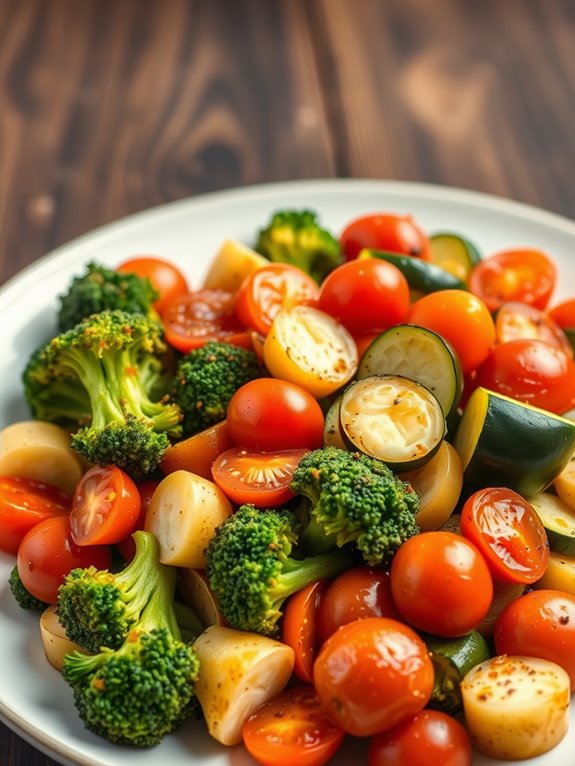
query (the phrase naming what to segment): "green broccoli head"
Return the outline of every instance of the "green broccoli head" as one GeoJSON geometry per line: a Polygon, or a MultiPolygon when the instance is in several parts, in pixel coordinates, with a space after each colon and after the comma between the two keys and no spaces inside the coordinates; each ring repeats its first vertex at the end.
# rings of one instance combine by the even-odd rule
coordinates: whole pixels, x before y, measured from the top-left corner
{"type": "Polygon", "coordinates": [[[351,557],[342,551],[301,559],[291,556],[297,541],[298,523],[294,513],[284,510],[257,510],[253,505],[243,505],[218,528],[207,549],[207,573],[210,586],[218,598],[222,613],[232,627],[269,635],[276,633],[283,603],[288,597],[316,579],[334,577],[351,565],[351,557]]]}
{"type": "Polygon", "coordinates": [[[274,213],[268,226],[260,230],[255,248],[260,253],[273,262],[288,263],[297,267],[309,274],[319,283],[335,268],[344,261],[339,241],[329,232],[320,226],[315,213],[308,210],[284,210],[274,213]]]}
{"type": "Polygon", "coordinates": [[[15,565],[11,571],[9,578],[9,587],[17,603],[23,609],[38,611],[44,611],[48,606],[48,604],[38,599],[29,592],[24,585],[19,574],[18,567],[15,565]]]}
{"type": "Polygon", "coordinates": [[[193,350],[180,360],[177,368],[174,395],[174,399],[179,405],[183,413],[184,434],[191,435],[225,418],[228,405],[234,393],[246,383],[264,374],[264,369],[255,352],[223,342],[208,342],[203,346],[193,350]]]}
{"type": "Polygon", "coordinates": [[[150,317],[116,310],[94,314],[44,345],[31,356],[23,375],[25,396],[34,418],[81,427],[73,442],[74,448],[89,460],[103,464],[115,463],[135,475],[145,475],[156,467],[168,443],[167,436],[181,436],[181,411],[177,404],[168,402],[168,393],[172,380],[164,362],[165,345],[160,324],[150,317]]]}
{"type": "Polygon", "coordinates": [[[321,535],[331,538],[338,547],[353,543],[361,553],[366,563],[373,565],[387,562],[398,547],[408,538],[418,533],[415,517],[419,509],[419,498],[409,484],[402,481],[382,462],[370,457],[332,447],[327,447],[310,452],[304,456],[295,470],[291,485],[292,491],[307,498],[311,502],[309,534],[304,530],[301,540],[311,550],[317,550],[316,538],[321,535]]]}
{"type": "Polygon", "coordinates": [[[130,273],[122,273],[94,263],[89,263],[84,274],[74,278],[66,293],[60,296],[60,308],[58,317],[59,331],[69,330],[88,316],[107,310],[120,310],[130,313],[152,314],[154,301],[158,298],[159,294],[153,287],[149,279],[130,273]]]}
{"type": "Polygon", "coordinates": [[[159,546],[155,537],[146,531],[136,531],[133,536],[136,549],[133,559],[120,573],[114,573],[93,567],[73,569],[66,577],[59,589],[56,610],[59,619],[70,639],[89,652],[99,652],[102,646],[117,650],[125,640],[129,632],[138,622],[158,582],[162,566],[159,560],[159,546]]]}
{"type": "MultiPolygon", "coordinates": [[[[136,623],[130,629],[121,646],[116,649],[104,648],[96,655],[86,655],[76,652],[69,653],[64,661],[63,676],[73,689],[75,705],[87,728],[112,742],[142,747],[155,745],[195,711],[194,681],[198,678],[199,661],[193,648],[182,641],[173,605],[176,576],[175,568],[159,565],[158,577],[136,623]]],[[[97,598],[102,598],[102,592],[98,591],[97,598]]]]}

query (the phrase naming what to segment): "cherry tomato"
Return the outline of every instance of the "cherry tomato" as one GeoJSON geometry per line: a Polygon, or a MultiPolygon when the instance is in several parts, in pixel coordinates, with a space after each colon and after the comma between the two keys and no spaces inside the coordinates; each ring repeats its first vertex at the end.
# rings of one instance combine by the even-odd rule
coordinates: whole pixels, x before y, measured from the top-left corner
{"type": "Polygon", "coordinates": [[[176,296],[181,295],[188,292],[187,280],[181,271],[172,263],[160,258],[152,256],[142,256],[129,259],[120,264],[116,270],[125,273],[134,273],[141,277],[147,277],[159,294],[159,298],[155,301],[154,306],[158,313],[162,312],[167,302],[176,296]]]}
{"type": "Polygon", "coordinates": [[[249,503],[262,508],[280,505],[294,497],[290,489],[293,473],[302,458],[308,451],[307,449],[296,449],[268,452],[258,452],[237,447],[226,451],[217,457],[212,466],[213,480],[231,501],[240,504],[249,503]]]}
{"type": "Polygon", "coordinates": [[[485,559],[493,577],[504,582],[530,584],[538,580],[545,572],[549,558],[549,547],[546,533],[540,518],[531,505],[515,492],[507,488],[495,487],[480,490],[471,495],[465,503],[461,515],[460,526],[462,534],[475,544],[485,559]]]}
{"type": "Polygon", "coordinates": [[[488,567],[476,546],[464,537],[450,532],[435,531],[419,534],[403,543],[394,556],[391,566],[391,590],[397,608],[405,620],[419,629],[442,637],[457,637],[470,632],[481,622],[489,610],[493,593],[493,585],[488,567]]]}
{"type": "Polygon", "coordinates": [[[15,555],[22,540],[29,530],[42,520],[55,516],[68,514],[71,502],[71,498],[62,490],[54,486],[35,480],[9,476],[0,476],[0,550],[15,555]]]}
{"type": "Polygon", "coordinates": [[[279,695],[265,703],[248,718],[243,728],[243,739],[245,747],[255,760],[264,766],[321,766],[329,761],[337,751],[343,742],[344,734],[329,718],[321,706],[312,686],[304,686],[287,689],[279,695]]]}
{"type": "Polygon", "coordinates": [[[416,714],[427,704],[433,688],[434,670],[425,643],[411,628],[396,620],[382,617],[375,617],[355,621],[341,627],[324,644],[314,666],[314,683],[322,705],[331,718],[345,731],[357,736],[370,736],[387,730],[416,714]]]}
{"type": "Polygon", "coordinates": [[[378,735],[371,740],[368,755],[368,766],[405,766],[419,764],[427,766],[472,766],[472,749],[469,737],[465,729],[457,720],[442,712],[434,710],[424,710],[409,720],[387,732],[378,735]]]}
{"type": "Polygon", "coordinates": [[[401,619],[392,599],[389,574],[384,569],[366,566],[360,566],[344,572],[331,582],[327,590],[322,596],[318,611],[318,627],[319,639],[323,643],[341,626],[357,620],[372,617],[387,617],[401,619]]]}
{"type": "Polygon", "coordinates": [[[518,302],[509,302],[502,305],[496,314],[495,319],[496,343],[502,344],[512,340],[521,339],[532,339],[545,341],[558,348],[569,356],[573,358],[573,350],[567,337],[560,327],[549,315],[530,305],[518,302]]]}
{"type": "Polygon", "coordinates": [[[501,613],[495,625],[494,634],[495,647],[498,654],[522,655],[544,659],[557,663],[569,674],[572,688],[575,688],[575,595],[553,590],[535,590],[524,595],[509,604],[501,613]]]}
{"type": "Polygon", "coordinates": [[[229,403],[227,413],[228,430],[233,441],[239,446],[248,448],[272,451],[306,447],[310,449],[321,447],[323,443],[324,416],[320,406],[315,398],[305,389],[294,383],[275,378],[259,378],[245,384],[236,391],[229,403]]]}
{"type": "Polygon", "coordinates": [[[75,490],[70,517],[72,536],[77,545],[90,545],[111,544],[119,542],[134,530],[140,511],[140,496],[133,480],[122,470],[116,466],[93,466],[82,477],[75,490]]]}
{"type": "Polygon", "coordinates": [[[253,329],[265,336],[268,332],[275,316],[280,309],[302,304],[316,305],[319,295],[319,287],[313,278],[295,266],[279,263],[270,263],[252,273],[243,283],[237,295],[237,315],[245,326],[253,329]]]}
{"type": "Polygon", "coordinates": [[[571,408],[575,402],[575,362],[558,348],[544,341],[518,339],[495,347],[477,370],[475,384],[557,414],[562,414],[571,408]]]}
{"type": "Polygon", "coordinates": [[[153,494],[160,482],[159,480],[150,480],[140,483],[137,488],[140,499],[140,511],[134,526],[133,531],[117,544],[118,550],[125,561],[131,561],[136,553],[136,546],[132,536],[133,532],[144,529],[146,516],[153,494]]]}
{"type": "Polygon", "coordinates": [[[471,272],[469,283],[471,291],[485,302],[490,311],[495,311],[506,301],[519,301],[542,309],[546,307],[554,288],[556,280],[556,267],[547,255],[541,251],[519,249],[503,251],[480,261],[471,272]]]}
{"type": "Polygon", "coordinates": [[[94,566],[98,569],[109,569],[111,565],[111,555],[109,546],[77,546],[72,537],[69,518],[65,516],[57,516],[43,520],[37,524],[25,535],[18,550],[17,559],[18,572],[24,586],[33,596],[47,603],[56,603],[58,590],[65,577],[72,569],[94,566]]]}
{"type": "Polygon", "coordinates": [[[354,220],[345,228],[340,237],[342,248],[348,260],[354,260],[363,248],[367,248],[410,255],[427,261],[431,260],[431,252],[427,236],[410,215],[383,214],[366,215],[354,220]]]}
{"type": "Polygon", "coordinates": [[[481,299],[463,290],[443,290],[426,295],[412,304],[407,321],[411,323],[425,327],[438,333],[452,345],[461,363],[463,373],[466,374],[478,367],[487,356],[495,342],[495,330],[493,320],[486,306],[481,299]]]}
{"type": "Polygon", "coordinates": [[[227,291],[206,289],[177,295],[166,301],[161,313],[167,342],[182,353],[186,353],[205,344],[209,341],[221,341],[245,347],[250,347],[251,341],[249,334],[241,324],[235,310],[235,296],[227,291]]]}
{"type": "Polygon", "coordinates": [[[162,457],[160,468],[165,475],[178,470],[186,470],[211,480],[212,476],[211,468],[213,462],[220,454],[234,446],[229,431],[226,419],[207,428],[192,436],[177,442],[167,448],[162,457]]]}
{"type": "Polygon", "coordinates": [[[382,260],[373,258],[351,261],[338,267],[331,272],[322,283],[319,298],[319,308],[339,321],[354,335],[360,335],[386,329],[405,320],[410,306],[409,287],[406,279],[396,266],[382,260]]]}
{"type": "Polygon", "coordinates": [[[568,329],[575,328],[575,298],[571,298],[560,303],[553,307],[548,313],[549,317],[560,327],[564,329],[568,329]]]}
{"type": "Polygon", "coordinates": [[[307,683],[313,683],[313,667],[320,644],[317,627],[317,615],[328,581],[320,580],[310,584],[289,598],[284,609],[284,614],[282,624],[282,641],[293,648],[295,657],[294,672],[299,679],[307,683]]]}

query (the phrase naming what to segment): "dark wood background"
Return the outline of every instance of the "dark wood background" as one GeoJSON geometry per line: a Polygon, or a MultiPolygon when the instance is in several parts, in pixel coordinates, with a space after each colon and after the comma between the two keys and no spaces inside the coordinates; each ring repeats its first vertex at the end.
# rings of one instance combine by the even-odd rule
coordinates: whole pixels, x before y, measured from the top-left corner
{"type": "MultiPolygon", "coordinates": [[[[101,224],[166,201],[232,186],[297,178],[364,177],[425,181],[485,191],[526,201],[575,218],[575,2],[569,0],[97,0],[0,0],[0,281],[58,245],[101,224]]],[[[54,766],[54,762],[30,747],[0,724],[0,766],[54,766]]]]}

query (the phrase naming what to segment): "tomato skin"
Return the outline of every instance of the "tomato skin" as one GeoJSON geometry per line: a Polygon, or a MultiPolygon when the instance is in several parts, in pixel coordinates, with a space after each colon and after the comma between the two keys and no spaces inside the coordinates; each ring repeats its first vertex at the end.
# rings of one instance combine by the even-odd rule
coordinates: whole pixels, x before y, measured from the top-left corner
{"type": "Polygon", "coordinates": [[[410,307],[409,287],[406,279],[396,266],[385,261],[373,258],[347,262],[333,270],[322,283],[319,298],[319,309],[332,316],[344,325],[352,335],[361,335],[386,329],[405,320],[410,307]]]}
{"type": "Polygon", "coordinates": [[[282,624],[282,641],[293,648],[295,656],[294,672],[297,677],[306,683],[313,683],[313,667],[320,645],[317,626],[318,613],[322,599],[328,584],[327,580],[319,580],[310,584],[289,598],[285,607],[282,624]]]}
{"type": "Polygon", "coordinates": [[[566,329],[575,328],[575,298],[571,298],[556,305],[548,311],[548,314],[561,328],[566,329]]]}
{"type": "Polygon", "coordinates": [[[419,629],[435,635],[446,637],[458,637],[471,631],[481,622],[489,610],[493,593],[493,583],[488,567],[476,546],[464,537],[448,532],[436,531],[419,534],[403,543],[394,556],[391,566],[391,590],[397,609],[406,621],[419,629]]]}
{"type": "Polygon", "coordinates": [[[463,726],[454,718],[442,712],[434,710],[424,710],[411,719],[389,731],[374,737],[370,744],[368,755],[368,766],[407,766],[411,764],[424,764],[428,766],[472,766],[472,749],[469,737],[463,726]]]}
{"type": "Polygon", "coordinates": [[[507,488],[495,487],[478,490],[465,501],[461,516],[460,527],[463,535],[474,543],[483,556],[494,578],[508,583],[531,584],[537,581],[545,572],[549,558],[549,545],[544,527],[539,517],[530,504],[517,493],[507,488]]]}
{"type": "Polygon", "coordinates": [[[300,448],[314,449],[323,446],[324,415],[318,402],[310,393],[297,384],[276,378],[259,378],[245,384],[236,391],[229,403],[227,413],[228,430],[233,441],[239,446],[247,448],[273,451],[300,448]]]}
{"type": "Polygon", "coordinates": [[[268,333],[274,318],[280,309],[302,304],[316,306],[319,295],[319,287],[313,278],[298,268],[289,264],[271,263],[253,272],[243,283],[237,294],[237,314],[244,326],[251,328],[264,336],[268,333]]]}
{"type": "Polygon", "coordinates": [[[173,263],[154,256],[140,256],[126,260],[119,265],[116,270],[123,273],[134,273],[141,277],[147,277],[159,294],[159,298],[154,303],[154,307],[160,314],[167,302],[176,296],[188,292],[188,285],[185,276],[173,263]]]}
{"type": "Polygon", "coordinates": [[[124,561],[128,562],[132,560],[136,551],[136,546],[132,536],[133,532],[144,529],[147,511],[152,499],[153,494],[160,482],[159,480],[149,480],[139,484],[137,488],[140,499],[140,510],[134,526],[131,532],[125,537],[117,543],[117,548],[124,561]]]}
{"type": "Polygon", "coordinates": [[[427,704],[433,688],[434,670],[425,644],[413,630],[399,621],[382,617],[375,617],[355,621],[339,628],[324,644],[314,666],[314,683],[321,702],[328,715],[346,732],[358,736],[370,736],[387,730],[416,714],[427,704]]]}
{"type": "Polygon", "coordinates": [[[491,311],[495,311],[506,301],[519,301],[543,310],[547,305],[556,283],[556,267],[547,255],[540,250],[518,249],[502,251],[482,260],[472,271],[469,280],[469,286],[472,292],[483,300],[491,311]]]}
{"type": "Polygon", "coordinates": [[[332,723],[322,708],[312,686],[301,686],[285,690],[279,695],[265,703],[248,718],[243,728],[243,738],[245,747],[257,762],[263,766],[292,766],[296,763],[300,766],[322,766],[333,757],[343,742],[344,733],[332,723]]]}
{"type": "Polygon", "coordinates": [[[408,255],[431,261],[431,252],[428,239],[423,231],[410,215],[386,214],[372,214],[355,219],[348,224],[340,236],[340,242],[345,255],[348,260],[355,260],[362,249],[367,248],[408,255]]]}
{"type": "Polygon", "coordinates": [[[96,545],[117,543],[134,531],[141,507],[139,492],[133,480],[119,467],[113,465],[107,467],[93,466],[82,477],[75,490],[70,517],[72,536],[77,545],[96,545]]]}
{"type": "Polygon", "coordinates": [[[357,620],[372,617],[387,617],[400,620],[400,616],[392,599],[389,574],[384,569],[365,565],[346,571],[332,581],[320,601],[318,612],[318,629],[319,639],[323,643],[341,626],[357,620]]]}
{"type": "Polygon", "coordinates": [[[18,550],[17,561],[18,571],[24,587],[37,598],[47,603],[56,603],[58,590],[65,577],[72,569],[94,566],[98,569],[109,569],[112,563],[110,548],[106,546],[78,546],[72,538],[69,518],[65,516],[56,516],[41,522],[32,528],[24,538],[18,550]]]}
{"type": "Polygon", "coordinates": [[[477,370],[475,384],[557,414],[561,414],[571,408],[575,402],[575,362],[561,350],[542,340],[517,339],[495,347],[477,370]]]}
{"type": "Polygon", "coordinates": [[[68,515],[70,507],[71,499],[67,493],[57,487],[34,480],[11,476],[0,476],[0,550],[10,554],[16,554],[23,538],[36,524],[47,518],[59,515],[68,515]]]}
{"type": "Polygon", "coordinates": [[[290,487],[294,470],[308,450],[304,448],[263,452],[235,447],[220,454],[212,464],[212,479],[230,500],[238,504],[249,503],[261,508],[281,505],[294,497],[290,487]]]}
{"type": "Polygon", "coordinates": [[[478,367],[488,355],[495,342],[495,329],[493,320],[484,302],[479,298],[463,290],[444,290],[426,295],[412,304],[407,320],[410,323],[422,326],[438,333],[452,345],[461,363],[463,373],[467,374],[478,367]]]}
{"type": "Polygon", "coordinates": [[[541,589],[529,592],[509,604],[502,612],[496,622],[494,630],[494,638],[497,654],[524,655],[548,660],[557,663],[569,674],[572,688],[575,688],[575,596],[561,591],[541,589]]]}

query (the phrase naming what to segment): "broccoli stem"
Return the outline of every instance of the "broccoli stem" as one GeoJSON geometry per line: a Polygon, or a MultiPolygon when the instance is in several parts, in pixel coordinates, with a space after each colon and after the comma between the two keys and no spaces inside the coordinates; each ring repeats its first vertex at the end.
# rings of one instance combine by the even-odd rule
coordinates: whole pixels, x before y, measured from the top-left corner
{"type": "Polygon", "coordinates": [[[281,602],[316,580],[323,579],[332,579],[353,565],[353,556],[347,551],[337,551],[307,558],[301,561],[290,558],[286,559],[283,565],[281,574],[273,585],[271,591],[271,595],[274,602],[281,602]]]}

